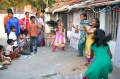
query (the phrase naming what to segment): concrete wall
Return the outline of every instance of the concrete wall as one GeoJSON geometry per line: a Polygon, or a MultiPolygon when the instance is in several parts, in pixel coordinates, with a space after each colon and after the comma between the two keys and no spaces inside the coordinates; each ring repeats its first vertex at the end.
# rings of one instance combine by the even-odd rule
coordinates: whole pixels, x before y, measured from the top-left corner
{"type": "MultiPolygon", "coordinates": [[[[105,13],[103,12],[101,13],[100,14],[100,28],[104,30],[105,30],[105,13]]],[[[115,41],[110,41],[109,43],[111,51],[114,58],[115,47],[116,43],[115,41]]],[[[111,59],[113,60],[115,58],[111,59]]]]}

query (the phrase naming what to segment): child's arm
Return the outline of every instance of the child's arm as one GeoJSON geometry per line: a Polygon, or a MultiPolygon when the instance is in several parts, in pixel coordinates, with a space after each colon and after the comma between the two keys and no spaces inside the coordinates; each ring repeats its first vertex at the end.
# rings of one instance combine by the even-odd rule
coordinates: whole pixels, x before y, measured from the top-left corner
{"type": "Polygon", "coordinates": [[[112,59],[112,54],[110,50],[111,49],[108,49],[108,53],[111,59],[112,59]]]}
{"type": "Polygon", "coordinates": [[[1,62],[5,61],[5,58],[4,60],[2,54],[0,54],[0,60],[1,62]]]}
{"type": "Polygon", "coordinates": [[[90,58],[93,58],[94,56],[94,51],[92,49],[90,53],[90,58]]]}

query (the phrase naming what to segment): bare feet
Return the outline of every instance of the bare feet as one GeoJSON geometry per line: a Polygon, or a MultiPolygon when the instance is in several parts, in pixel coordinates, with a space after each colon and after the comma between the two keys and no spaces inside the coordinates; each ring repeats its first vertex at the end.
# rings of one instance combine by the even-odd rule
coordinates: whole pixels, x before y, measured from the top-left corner
{"type": "Polygon", "coordinates": [[[88,62],[83,65],[86,66],[87,66],[91,63],[88,62]]]}

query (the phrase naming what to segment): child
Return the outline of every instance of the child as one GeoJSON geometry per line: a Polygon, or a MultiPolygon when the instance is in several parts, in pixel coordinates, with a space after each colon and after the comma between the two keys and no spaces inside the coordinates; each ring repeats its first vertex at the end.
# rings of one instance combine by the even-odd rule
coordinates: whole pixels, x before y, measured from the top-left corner
{"type": "Polygon", "coordinates": [[[34,53],[35,55],[37,53],[38,39],[38,33],[39,33],[38,29],[41,28],[36,22],[35,24],[35,17],[33,16],[30,17],[31,23],[29,24],[29,28],[28,32],[29,30],[30,40],[30,52],[33,52],[33,42],[35,42],[35,46],[34,53]]]}
{"type": "Polygon", "coordinates": [[[26,28],[23,33],[23,39],[27,40],[28,43],[30,39],[28,32],[28,30],[26,28]]]}
{"type": "Polygon", "coordinates": [[[83,79],[108,79],[108,75],[111,71],[112,73],[113,68],[111,60],[112,59],[112,55],[110,49],[110,48],[107,42],[109,42],[111,39],[111,35],[105,36],[105,32],[101,29],[97,29],[94,33],[94,37],[93,39],[94,41],[90,48],[91,50],[91,56],[89,57],[93,58],[95,54],[94,62],[92,62],[92,63],[89,67],[87,71],[85,72],[84,77],[83,79]]]}
{"type": "Polygon", "coordinates": [[[23,39],[23,38],[22,34],[18,34],[18,46],[20,50],[20,54],[29,55],[30,55],[30,48],[29,41],[28,43],[26,39],[23,39]]]}
{"type": "Polygon", "coordinates": [[[18,47],[17,42],[17,38],[16,33],[15,35],[16,30],[15,26],[12,26],[10,27],[11,31],[9,35],[9,39],[12,39],[14,42],[13,46],[13,50],[14,50],[18,47]]]}
{"type": "Polygon", "coordinates": [[[12,39],[8,39],[7,41],[8,45],[6,49],[6,56],[11,58],[12,59],[18,59],[19,56],[20,58],[19,49],[20,48],[16,48],[15,50],[13,50],[14,40],[12,39]]]}
{"type": "Polygon", "coordinates": [[[84,25],[90,25],[91,21],[90,23],[90,20],[86,20],[87,18],[87,14],[85,13],[81,13],[80,16],[81,21],[80,22],[80,37],[78,47],[78,53],[79,55],[77,56],[83,56],[83,51],[85,47],[86,39],[86,34],[83,28],[84,25]],[[82,31],[82,29],[83,29],[83,30],[82,31]]]}
{"type": "Polygon", "coordinates": [[[8,57],[6,57],[3,55],[4,49],[4,48],[1,44],[0,47],[0,65],[10,65],[12,63],[10,61],[12,60],[8,57]]]}
{"type": "Polygon", "coordinates": [[[90,47],[93,42],[92,36],[93,38],[94,35],[94,31],[99,28],[100,24],[99,19],[98,18],[94,18],[92,21],[92,25],[90,26],[85,26],[84,29],[86,31],[87,37],[86,35],[87,38],[85,48],[85,54],[87,62],[85,65],[86,66],[90,64],[90,63],[93,59],[90,58],[90,47]]]}
{"type": "Polygon", "coordinates": [[[65,51],[65,46],[66,42],[65,39],[64,28],[62,24],[61,20],[57,20],[57,24],[58,26],[56,28],[56,33],[55,37],[52,42],[53,47],[54,46],[52,50],[52,52],[54,52],[58,46],[62,47],[62,51],[65,51]]]}

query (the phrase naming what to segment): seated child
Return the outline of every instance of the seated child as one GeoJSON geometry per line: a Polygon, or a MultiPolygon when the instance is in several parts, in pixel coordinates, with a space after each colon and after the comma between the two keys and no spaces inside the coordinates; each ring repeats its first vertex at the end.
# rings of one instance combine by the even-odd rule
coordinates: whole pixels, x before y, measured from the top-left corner
{"type": "Polygon", "coordinates": [[[22,34],[18,34],[18,46],[20,50],[20,54],[29,55],[30,55],[30,45],[28,41],[27,43],[27,39],[23,39],[23,35],[22,34]]]}
{"type": "Polygon", "coordinates": [[[26,28],[23,33],[23,38],[27,40],[28,43],[30,39],[28,34],[28,30],[26,28]]]}
{"type": "Polygon", "coordinates": [[[11,58],[12,59],[18,59],[19,56],[20,58],[19,49],[20,48],[15,48],[15,50],[13,50],[13,47],[14,43],[13,39],[8,39],[7,41],[8,45],[6,49],[6,56],[11,58]]]}
{"type": "Polygon", "coordinates": [[[6,57],[3,55],[4,49],[4,48],[1,44],[0,47],[0,65],[10,65],[11,64],[11,60],[10,57],[6,57]]]}

